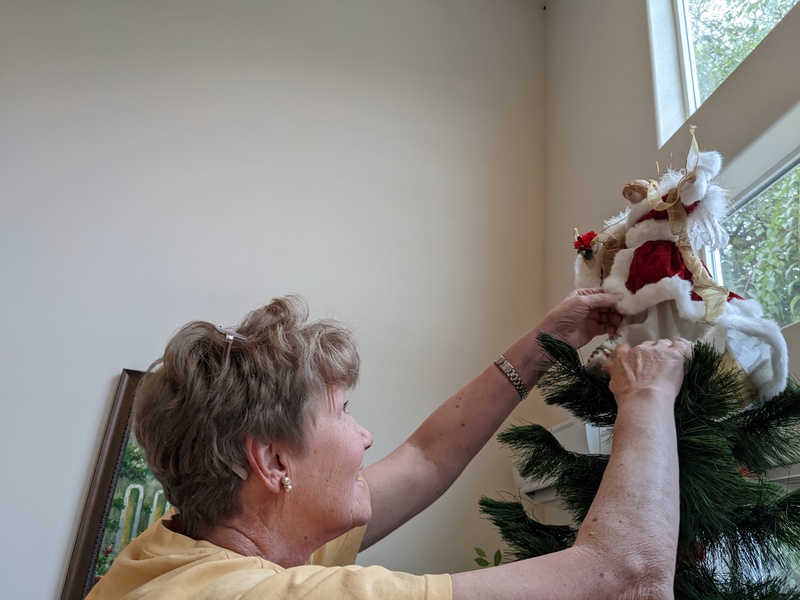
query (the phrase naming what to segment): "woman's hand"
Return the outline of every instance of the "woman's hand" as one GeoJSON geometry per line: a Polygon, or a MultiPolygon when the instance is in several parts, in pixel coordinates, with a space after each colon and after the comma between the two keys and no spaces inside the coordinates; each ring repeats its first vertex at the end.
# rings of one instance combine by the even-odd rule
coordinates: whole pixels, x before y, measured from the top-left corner
{"type": "MultiPolygon", "coordinates": [[[[613,446],[600,485],[572,546],[565,550],[494,567],[452,575],[453,600],[470,600],[482,598],[526,599],[531,598],[625,598],[672,599],[676,564],[676,553],[680,515],[679,465],[673,404],[683,382],[685,356],[692,346],[686,340],[661,340],[632,347],[622,343],[606,368],[611,375],[610,386],[619,407],[614,426],[613,446]]],[[[587,335],[582,337],[583,323],[597,307],[587,305],[582,298],[569,298],[552,312],[558,315],[555,323],[572,325],[572,340],[579,344],[593,331],[609,331],[614,323],[586,325],[587,335]]]]}
{"type": "Polygon", "coordinates": [[[572,292],[546,315],[537,328],[541,332],[553,335],[568,343],[577,349],[583,346],[597,336],[606,334],[611,335],[615,334],[622,318],[615,308],[619,298],[615,295],[606,293],[599,289],[579,289],[572,292]]]}
{"type": "Polygon", "coordinates": [[[618,402],[624,402],[631,397],[652,393],[657,397],[675,401],[683,383],[685,358],[690,354],[692,345],[682,338],[674,341],[664,340],[645,342],[634,347],[622,344],[615,349],[614,357],[604,368],[611,376],[609,388],[618,402]]]}

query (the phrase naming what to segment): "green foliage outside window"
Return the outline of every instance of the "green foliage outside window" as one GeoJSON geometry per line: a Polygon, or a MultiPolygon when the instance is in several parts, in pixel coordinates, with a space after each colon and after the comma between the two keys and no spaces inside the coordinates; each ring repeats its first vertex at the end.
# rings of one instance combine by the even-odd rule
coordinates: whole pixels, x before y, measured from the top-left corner
{"type": "Polygon", "coordinates": [[[711,94],[735,69],[789,11],[799,0],[685,0],[686,13],[693,47],[700,103],[707,99],[711,94]]]}
{"type": "Polygon", "coordinates": [[[788,173],[727,218],[723,224],[731,237],[730,245],[721,255],[724,284],[730,289],[748,298],[758,299],[766,315],[777,321],[779,325],[784,326],[800,320],[800,163],[788,173]]]}
{"type": "MultiPolygon", "coordinates": [[[[800,210],[800,167],[796,166],[793,170],[729,216],[723,225],[731,236],[731,243],[721,255],[723,283],[730,289],[746,297],[759,300],[766,315],[784,326],[800,320],[800,237],[798,233],[800,210]]],[[[683,0],[693,52],[699,103],[708,98],[775,26],[800,0],[683,0]]]]}

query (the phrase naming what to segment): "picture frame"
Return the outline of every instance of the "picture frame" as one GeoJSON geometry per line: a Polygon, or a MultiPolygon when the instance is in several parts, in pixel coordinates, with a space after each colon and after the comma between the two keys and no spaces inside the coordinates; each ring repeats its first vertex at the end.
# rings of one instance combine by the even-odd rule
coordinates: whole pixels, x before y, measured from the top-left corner
{"type": "MultiPolygon", "coordinates": [[[[122,547],[141,531],[139,522],[143,504],[144,488],[137,484],[130,485],[138,502],[132,505],[136,516],[134,528],[123,523],[123,513],[132,512],[129,507],[130,491],[125,492],[125,500],[120,507],[120,483],[129,484],[131,476],[155,481],[145,463],[138,445],[131,434],[131,415],[135,390],[144,372],[131,369],[123,369],[120,376],[86,498],[61,595],[61,600],[83,599],[95,584],[99,572],[107,568],[120,548],[121,534],[125,531],[122,547]],[[133,476],[130,464],[132,450],[136,462],[133,476]],[[116,539],[112,544],[108,539],[116,539]]],[[[166,510],[166,501],[162,498],[162,507],[166,510]]]]}

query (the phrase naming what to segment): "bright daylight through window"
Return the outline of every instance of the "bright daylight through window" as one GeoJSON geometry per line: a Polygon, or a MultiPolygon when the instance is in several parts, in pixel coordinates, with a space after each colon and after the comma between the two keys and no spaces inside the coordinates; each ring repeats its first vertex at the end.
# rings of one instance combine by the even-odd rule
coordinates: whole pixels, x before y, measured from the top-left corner
{"type": "Polygon", "coordinates": [[[758,300],[767,316],[776,320],[780,326],[784,326],[800,320],[800,164],[796,164],[793,168],[768,187],[745,203],[725,220],[724,227],[730,235],[730,244],[720,257],[723,281],[727,287],[746,297],[758,300]]]}
{"type": "MultiPolygon", "coordinates": [[[[735,209],[723,224],[732,239],[729,245],[719,256],[720,275],[723,283],[730,289],[748,298],[758,299],[766,315],[783,326],[800,321],[800,160],[800,155],[796,155],[771,177],[765,177],[769,183],[736,200],[735,209]]],[[[683,49],[682,58],[687,105],[691,115],[746,58],[800,0],[674,0],[683,49]]]]}
{"type": "Polygon", "coordinates": [[[681,24],[690,112],[694,111],[736,68],[778,23],[800,0],[677,0],[681,24]]]}

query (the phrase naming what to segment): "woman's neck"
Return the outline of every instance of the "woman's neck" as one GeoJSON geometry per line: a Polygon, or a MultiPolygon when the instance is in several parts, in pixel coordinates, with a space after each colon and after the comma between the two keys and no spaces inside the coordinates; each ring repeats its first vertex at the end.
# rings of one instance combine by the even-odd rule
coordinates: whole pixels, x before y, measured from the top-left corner
{"type": "Polygon", "coordinates": [[[217,525],[203,535],[204,540],[245,556],[257,556],[286,568],[305,564],[311,554],[318,547],[313,543],[309,543],[308,536],[299,536],[295,533],[283,531],[280,526],[271,526],[259,520],[240,515],[217,525]]]}

